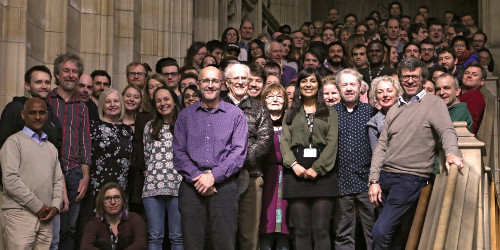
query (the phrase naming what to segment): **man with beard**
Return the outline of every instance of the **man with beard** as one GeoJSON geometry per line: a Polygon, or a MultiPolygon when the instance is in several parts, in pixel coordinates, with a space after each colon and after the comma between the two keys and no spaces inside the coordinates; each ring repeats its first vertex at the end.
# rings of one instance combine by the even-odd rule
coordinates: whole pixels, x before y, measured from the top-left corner
{"type": "Polygon", "coordinates": [[[438,64],[445,67],[450,74],[451,74],[458,79],[460,85],[462,85],[462,82],[465,69],[462,65],[458,64],[458,60],[456,52],[450,47],[445,47],[439,51],[438,56],[438,64]]]}
{"type": "Polygon", "coordinates": [[[339,18],[339,13],[338,9],[334,8],[331,8],[328,13],[328,21],[334,23],[332,24],[336,24],[338,22],[339,18]]]}
{"type": "Polygon", "coordinates": [[[93,92],[90,100],[86,102],[86,104],[89,110],[89,120],[99,120],[98,111],[98,100],[102,92],[107,89],[111,87],[111,77],[106,71],[102,70],[94,70],[90,75],[92,79],[93,92]]]}
{"type": "Polygon", "coordinates": [[[417,43],[413,42],[408,42],[404,47],[403,52],[404,50],[403,58],[409,58],[414,57],[412,58],[420,59],[420,49],[417,43]]]}
{"type": "Polygon", "coordinates": [[[367,67],[367,60],[368,62],[366,51],[367,49],[365,45],[361,44],[358,44],[354,46],[351,52],[352,57],[354,66],[358,71],[362,69],[367,67]]]}
{"type": "Polygon", "coordinates": [[[379,40],[374,40],[368,44],[367,50],[367,54],[369,63],[368,67],[360,70],[359,73],[363,74],[363,80],[369,84],[376,78],[380,76],[387,75],[392,76],[395,72],[395,70],[389,67],[384,64],[384,46],[385,46],[383,42],[379,40]]]}
{"type": "Polygon", "coordinates": [[[399,55],[400,54],[404,51],[403,50],[404,44],[400,42],[399,36],[400,30],[400,23],[398,19],[394,18],[390,18],[386,23],[387,35],[387,39],[385,42],[390,46],[395,47],[399,55]]]}
{"type": "MultiPolygon", "coordinates": [[[[61,165],[66,182],[67,195],[69,200],[69,211],[60,214],[60,236],[59,249],[75,249],[74,241],[75,237],[76,222],[80,208],[80,202],[84,197],[87,191],[89,180],[89,176],[91,151],[89,125],[88,112],[87,106],[82,103],[79,99],[73,96],[74,90],[79,79],[83,72],[83,63],[81,58],[76,55],[69,53],[58,55],[54,62],[54,75],[56,79],[56,84],[58,87],[51,91],[47,100],[51,106],[52,110],[58,118],[63,128],[63,137],[61,155],[61,165]]],[[[58,224],[57,215],[54,221],[54,232],[57,232],[58,224]]],[[[52,244],[55,245],[58,239],[54,237],[52,244]]]]}
{"type": "Polygon", "coordinates": [[[147,72],[146,68],[142,63],[138,62],[132,62],[127,65],[126,70],[127,81],[128,85],[133,85],[137,87],[142,91],[144,92],[144,88],[146,83],[147,72]]]}
{"type": "Polygon", "coordinates": [[[420,43],[421,61],[423,61],[429,71],[430,71],[437,65],[435,53],[436,51],[434,44],[429,38],[427,38],[420,43]]]}
{"type": "Polygon", "coordinates": [[[328,55],[327,60],[324,64],[324,66],[328,69],[335,75],[345,68],[343,68],[344,56],[344,46],[339,42],[333,42],[328,45],[328,55]]]}
{"type": "Polygon", "coordinates": [[[335,223],[335,249],[355,249],[355,231],[357,218],[361,221],[362,226],[367,249],[371,249],[372,238],[371,233],[375,219],[375,214],[373,205],[369,201],[367,184],[372,154],[366,127],[367,122],[376,114],[377,110],[368,104],[360,102],[360,89],[362,80],[362,76],[355,69],[345,69],[336,76],[336,81],[342,101],[334,106],[338,114],[338,137],[339,139],[337,161],[335,167],[338,180],[340,196],[336,198],[334,217],[339,219],[335,223]]]}

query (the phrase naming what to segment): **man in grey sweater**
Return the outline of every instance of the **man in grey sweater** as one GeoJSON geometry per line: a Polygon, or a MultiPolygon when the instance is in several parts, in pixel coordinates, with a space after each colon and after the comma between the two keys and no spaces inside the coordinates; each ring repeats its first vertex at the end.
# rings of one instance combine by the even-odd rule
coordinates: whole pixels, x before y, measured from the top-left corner
{"type": "Polygon", "coordinates": [[[57,148],[49,142],[47,136],[42,130],[48,115],[47,106],[43,100],[35,97],[30,99],[25,103],[22,117],[25,122],[25,126],[22,131],[17,132],[8,138],[0,150],[0,161],[2,168],[2,177],[4,188],[2,209],[4,213],[4,232],[7,249],[49,249],[52,237],[52,220],[59,211],[62,202],[63,190],[62,172],[58,158],[57,148]]]}
{"type": "Polygon", "coordinates": [[[389,110],[384,127],[372,159],[369,180],[369,194],[370,200],[376,207],[380,205],[380,214],[372,230],[373,242],[373,249],[401,249],[405,246],[412,220],[421,190],[429,181],[434,164],[436,143],[441,139],[446,158],[446,165],[448,169],[450,164],[456,164],[460,170],[463,166],[462,160],[458,155],[457,135],[454,129],[445,103],[439,97],[426,94],[423,85],[429,73],[424,63],[414,58],[403,59],[398,68],[398,75],[405,93],[398,99],[398,103],[389,110]]]}

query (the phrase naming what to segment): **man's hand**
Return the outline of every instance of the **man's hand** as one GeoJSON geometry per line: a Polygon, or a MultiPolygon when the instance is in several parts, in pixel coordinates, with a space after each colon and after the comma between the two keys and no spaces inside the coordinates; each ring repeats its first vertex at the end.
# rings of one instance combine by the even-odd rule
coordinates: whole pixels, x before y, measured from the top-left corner
{"type": "Polygon", "coordinates": [[[58,211],[59,210],[55,207],[51,207],[47,209],[49,210],[48,211],[47,215],[42,218],[39,219],[42,221],[51,221],[57,213],[58,211]]]}
{"type": "Polygon", "coordinates": [[[195,183],[194,185],[197,191],[201,194],[205,193],[210,188],[214,185],[215,181],[215,180],[212,174],[210,173],[206,173],[208,174],[201,174],[192,180],[196,182],[195,183]]]}
{"type": "Polygon", "coordinates": [[[311,168],[307,169],[304,173],[304,178],[307,179],[315,179],[317,177],[317,173],[311,168]]]}
{"type": "Polygon", "coordinates": [[[42,218],[46,217],[50,210],[47,206],[43,205],[41,209],[35,214],[38,218],[39,219],[41,220],[42,218]]]}
{"type": "Polygon", "coordinates": [[[299,163],[295,164],[292,168],[295,174],[299,177],[305,178],[306,169],[299,164],[297,164],[299,163]]]}
{"type": "Polygon", "coordinates": [[[451,163],[457,165],[459,171],[460,170],[464,167],[464,166],[461,158],[455,155],[451,154],[447,156],[446,157],[445,167],[446,166],[448,173],[449,171],[451,163]]]}
{"type": "Polygon", "coordinates": [[[68,196],[66,190],[66,188],[64,188],[63,201],[63,203],[62,203],[60,211],[61,213],[66,212],[69,210],[69,201],[68,196]]]}
{"type": "Polygon", "coordinates": [[[201,193],[201,195],[206,196],[210,196],[217,193],[217,191],[215,187],[216,186],[213,186],[209,188],[205,193],[201,193]]]}
{"type": "Polygon", "coordinates": [[[370,202],[374,204],[374,207],[378,207],[380,202],[382,202],[381,189],[379,184],[371,184],[369,188],[369,193],[368,191],[370,202]]]}
{"type": "Polygon", "coordinates": [[[76,202],[78,202],[82,200],[85,196],[88,188],[89,180],[89,172],[90,168],[88,165],[84,164],[81,165],[82,170],[82,174],[83,176],[79,183],[78,190],[77,188],[78,195],[76,198],[76,202]]]}

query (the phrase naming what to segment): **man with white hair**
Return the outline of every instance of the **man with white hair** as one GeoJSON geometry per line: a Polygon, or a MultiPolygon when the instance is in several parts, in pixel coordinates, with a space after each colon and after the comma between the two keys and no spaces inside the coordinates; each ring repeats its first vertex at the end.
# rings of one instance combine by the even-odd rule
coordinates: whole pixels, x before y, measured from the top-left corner
{"type": "Polygon", "coordinates": [[[265,51],[266,55],[270,60],[275,62],[279,64],[280,65],[282,69],[281,71],[283,72],[281,76],[282,84],[286,87],[292,80],[297,78],[298,74],[296,70],[291,67],[287,66],[283,63],[283,48],[281,43],[274,41],[271,42],[266,44],[265,47],[265,51]]]}
{"type": "Polygon", "coordinates": [[[262,204],[262,192],[263,182],[261,166],[261,160],[268,152],[273,142],[274,135],[271,117],[267,108],[258,100],[250,97],[247,93],[248,87],[251,77],[251,72],[249,67],[243,64],[230,64],[225,71],[225,78],[229,91],[228,95],[223,100],[234,105],[241,109],[246,117],[248,128],[248,139],[247,154],[243,168],[239,174],[238,181],[240,185],[240,195],[238,207],[238,234],[240,249],[258,249],[259,239],[259,227],[262,204]],[[247,185],[242,185],[242,183],[248,183],[247,185]]]}

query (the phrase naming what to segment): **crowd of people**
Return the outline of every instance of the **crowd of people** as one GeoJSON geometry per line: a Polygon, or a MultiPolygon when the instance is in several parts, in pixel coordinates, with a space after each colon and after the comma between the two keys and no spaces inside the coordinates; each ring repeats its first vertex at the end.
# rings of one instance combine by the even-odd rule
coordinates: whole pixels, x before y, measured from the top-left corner
{"type": "Polygon", "coordinates": [[[459,169],[463,167],[452,122],[465,120],[471,133],[478,133],[486,104],[480,90],[494,66],[493,58],[486,47],[487,35],[478,29],[471,13],[460,16],[448,10],[442,18],[433,17],[428,6],[418,6],[418,13],[406,16],[400,3],[394,1],[388,8],[389,17],[385,21],[377,11],[362,19],[351,13],[340,13],[335,7],[330,10],[326,21],[306,22],[295,30],[285,24],[274,33],[254,34],[254,23],[243,20],[239,28],[227,27],[219,40],[192,42],[181,65],[171,57],[160,58],[153,69],[146,63],[130,62],[125,69],[127,87],[121,90],[114,89],[109,73],[96,68],[84,73],[84,63],[79,56],[69,53],[58,55],[53,64],[53,73],[44,65],[32,66],[25,74],[24,88],[32,97],[15,97],[3,110],[0,121],[0,159],[3,187],[2,228],[6,249],[281,249],[404,249],[421,189],[433,181],[433,176],[454,163],[459,169]],[[439,154],[445,159],[445,168],[440,167],[439,154]],[[52,77],[57,88],[51,89],[52,77]]]}

